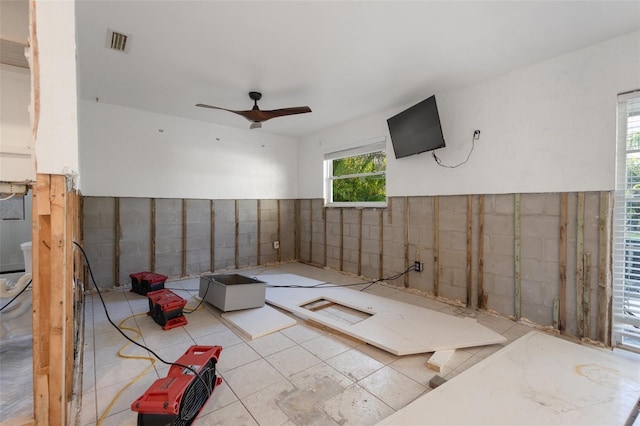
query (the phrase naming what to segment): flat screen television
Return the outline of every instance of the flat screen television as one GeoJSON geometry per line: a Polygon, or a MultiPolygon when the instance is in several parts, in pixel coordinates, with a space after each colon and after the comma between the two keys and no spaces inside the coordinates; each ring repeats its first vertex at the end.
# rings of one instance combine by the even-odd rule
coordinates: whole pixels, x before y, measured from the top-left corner
{"type": "Polygon", "coordinates": [[[387,120],[390,135],[396,158],[400,158],[445,147],[445,143],[441,127],[435,96],[434,95],[392,117],[387,120]]]}

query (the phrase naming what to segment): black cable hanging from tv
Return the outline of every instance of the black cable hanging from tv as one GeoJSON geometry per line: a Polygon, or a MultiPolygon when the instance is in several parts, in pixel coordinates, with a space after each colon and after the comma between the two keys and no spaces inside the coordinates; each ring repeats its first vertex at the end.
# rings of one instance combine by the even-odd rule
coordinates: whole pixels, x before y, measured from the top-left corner
{"type": "Polygon", "coordinates": [[[480,134],[480,130],[475,130],[472,137],[472,145],[470,150],[465,160],[458,164],[454,165],[446,165],[441,163],[441,159],[435,154],[435,151],[432,151],[432,156],[437,164],[442,167],[447,168],[456,168],[468,162],[472,152],[473,152],[475,145],[475,141],[479,139],[480,134]]]}

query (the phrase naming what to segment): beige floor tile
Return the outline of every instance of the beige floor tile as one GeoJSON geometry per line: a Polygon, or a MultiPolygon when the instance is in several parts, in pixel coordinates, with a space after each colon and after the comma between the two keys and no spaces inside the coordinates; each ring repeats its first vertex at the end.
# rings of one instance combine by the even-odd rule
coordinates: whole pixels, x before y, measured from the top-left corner
{"type": "Polygon", "coordinates": [[[93,391],[82,394],[80,418],[79,422],[81,426],[95,424],[97,420],[96,409],[96,393],[93,391]]]}
{"type": "Polygon", "coordinates": [[[278,426],[288,421],[289,417],[279,407],[278,402],[296,390],[294,386],[286,380],[282,380],[273,384],[262,390],[252,394],[246,397],[242,398],[242,402],[252,415],[255,420],[262,426],[278,426]]]}
{"type": "Polygon", "coordinates": [[[326,362],[340,372],[349,377],[355,380],[360,380],[378,370],[384,367],[384,364],[365,354],[357,349],[351,349],[327,360],[326,362]]]}
{"type": "Polygon", "coordinates": [[[322,360],[325,360],[351,349],[351,346],[346,343],[343,339],[339,339],[331,334],[327,334],[320,336],[302,343],[300,345],[322,360]]]}
{"type": "Polygon", "coordinates": [[[238,401],[236,401],[211,413],[204,415],[198,417],[195,423],[199,426],[227,426],[231,425],[236,426],[253,426],[258,424],[253,418],[246,408],[238,401]]]}
{"type": "Polygon", "coordinates": [[[423,393],[427,388],[404,375],[389,367],[384,367],[358,382],[359,385],[395,410],[400,409],[423,393]]]}
{"type": "Polygon", "coordinates": [[[322,362],[321,360],[302,347],[300,346],[294,346],[264,358],[282,374],[286,377],[288,377],[307,369],[322,362]]]}
{"type": "Polygon", "coordinates": [[[281,393],[276,401],[277,405],[281,410],[293,424],[321,426],[337,424],[321,407],[325,402],[344,391],[344,388],[337,382],[328,377],[324,377],[316,381],[312,387],[298,388],[287,392],[281,393]]]}
{"type": "Polygon", "coordinates": [[[104,419],[104,421],[100,424],[103,426],[137,426],[138,413],[129,410],[125,410],[118,413],[113,414],[104,419]]]}
{"type": "Polygon", "coordinates": [[[212,394],[202,409],[201,416],[208,414],[232,403],[239,400],[233,392],[232,392],[227,383],[223,380],[221,384],[215,387],[212,394]]]}
{"type": "Polygon", "coordinates": [[[125,387],[135,375],[130,377],[127,381],[121,382],[102,389],[99,389],[97,393],[97,411],[98,417],[102,417],[110,403],[115,401],[107,416],[111,416],[122,411],[127,411],[131,412],[131,404],[147,390],[157,379],[156,374],[152,371],[129,386],[125,387]],[[124,388],[124,392],[114,400],[119,391],[124,388]]]}
{"type": "MultiPolygon", "coordinates": [[[[150,335],[144,335],[144,344],[151,349],[155,351],[170,346],[176,345],[176,344],[188,347],[194,344],[194,342],[190,335],[185,331],[183,327],[177,327],[169,330],[165,330],[161,333],[157,333],[150,335]]],[[[162,328],[158,325],[159,328],[162,328]]]]}
{"type": "Polygon", "coordinates": [[[295,342],[299,344],[325,334],[326,333],[320,330],[320,329],[303,324],[298,324],[281,331],[281,333],[288,337],[295,342]]]}
{"type": "Polygon", "coordinates": [[[392,368],[424,386],[427,386],[432,377],[438,373],[428,369],[426,363],[431,354],[419,354],[415,355],[410,355],[401,357],[389,365],[392,368]]]}
{"type": "Polygon", "coordinates": [[[277,332],[249,341],[247,344],[263,357],[265,357],[297,345],[294,341],[279,332],[277,332]]]}
{"type": "Polygon", "coordinates": [[[263,358],[258,360],[220,374],[235,394],[240,398],[244,397],[261,390],[279,381],[284,380],[282,374],[266,361],[263,358]]]}
{"type": "Polygon", "coordinates": [[[361,387],[356,384],[354,384],[339,394],[325,402],[322,407],[327,414],[333,418],[333,420],[341,425],[372,425],[393,413],[393,409],[388,406],[361,387]]]}
{"type": "Polygon", "coordinates": [[[289,377],[289,381],[299,389],[314,389],[317,383],[328,380],[335,382],[344,388],[351,386],[354,382],[352,379],[344,375],[326,363],[322,363],[314,366],[294,375],[289,377]]]}
{"type": "Polygon", "coordinates": [[[196,337],[194,337],[195,342],[199,345],[210,346],[222,346],[224,349],[237,344],[243,343],[242,339],[232,331],[223,325],[224,328],[220,328],[219,331],[215,332],[214,333],[196,337]]]}
{"type": "MultiPolygon", "coordinates": [[[[127,382],[135,377],[151,365],[150,361],[134,359],[132,360],[117,360],[111,363],[103,364],[96,367],[96,381],[95,388],[99,391],[104,388],[110,387],[116,384],[126,384],[127,382]]],[[[149,374],[157,378],[157,376],[152,368],[149,374]]]]}
{"type": "Polygon", "coordinates": [[[225,348],[224,346],[217,364],[217,369],[222,372],[230,370],[257,360],[261,358],[259,354],[254,351],[250,346],[245,343],[241,343],[225,348]]]}

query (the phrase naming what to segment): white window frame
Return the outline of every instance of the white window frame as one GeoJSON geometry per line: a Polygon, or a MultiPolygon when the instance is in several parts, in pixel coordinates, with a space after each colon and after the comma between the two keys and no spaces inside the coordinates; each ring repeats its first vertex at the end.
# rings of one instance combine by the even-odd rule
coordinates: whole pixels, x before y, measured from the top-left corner
{"type": "Polygon", "coordinates": [[[326,207],[387,207],[386,188],[386,171],[367,173],[339,176],[339,179],[351,178],[382,175],[385,176],[385,201],[375,202],[333,202],[333,182],[336,178],[333,177],[333,161],[338,159],[376,152],[382,151],[387,153],[386,146],[386,137],[376,138],[364,144],[358,146],[325,153],[324,158],[324,198],[326,207]]]}
{"type": "Polygon", "coordinates": [[[638,249],[637,245],[630,242],[627,227],[627,206],[639,206],[637,196],[627,196],[627,155],[632,154],[637,154],[638,150],[627,150],[628,122],[628,102],[633,99],[640,98],[640,91],[636,91],[618,96],[616,183],[614,208],[613,259],[612,270],[613,274],[612,293],[612,345],[628,348],[636,351],[640,350],[640,346],[636,346],[640,338],[636,327],[640,326],[640,318],[627,312],[627,304],[633,304],[633,309],[637,311],[640,297],[635,291],[628,291],[632,287],[637,288],[640,277],[637,272],[638,263],[629,257],[629,251],[638,249]]]}

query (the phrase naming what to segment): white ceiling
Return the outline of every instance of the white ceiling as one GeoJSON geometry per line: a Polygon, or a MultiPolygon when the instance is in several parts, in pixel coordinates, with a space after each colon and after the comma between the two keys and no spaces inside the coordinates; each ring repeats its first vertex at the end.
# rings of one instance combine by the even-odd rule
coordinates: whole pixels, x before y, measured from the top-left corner
{"type": "Polygon", "coordinates": [[[272,119],[255,131],[299,136],[373,113],[417,102],[435,93],[461,88],[523,66],[601,42],[640,29],[640,1],[341,1],[337,2],[319,1],[110,1],[78,0],[77,5],[77,31],[79,94],[81,98],[230,126],[248,128],[250,123],[241,117],[224,111],[196,108],[198,102],[233,109],[251,109],[252,103],[246,94],[251,90],[262,91],[261,110],[308,105],[313,113],[272,119]],[[129,53],[122,53],[106,49],[107,27],[131,36],[129,53]]]}

